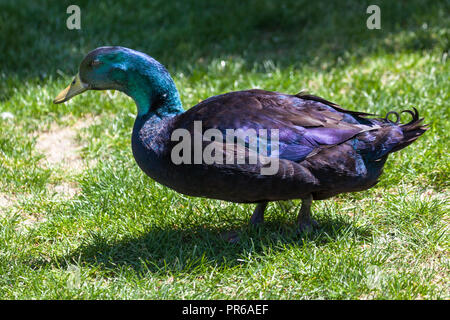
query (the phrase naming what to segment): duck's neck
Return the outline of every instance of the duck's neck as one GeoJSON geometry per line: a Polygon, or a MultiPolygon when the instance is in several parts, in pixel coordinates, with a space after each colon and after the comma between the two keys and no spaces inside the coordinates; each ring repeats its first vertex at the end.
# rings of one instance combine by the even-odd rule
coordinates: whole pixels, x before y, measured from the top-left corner
{"type": "Polygon", "coordinates": [[[185,111],[184,110],[176,86],[166,69],[160,64],[156,60],[152,59],[150,67],[146,63],[141,65],[137,65],[132,72],[128,74],[127,85],[123,91],[133,99],[137,105],[138,117],[143,117],[147,118],[155,115],[160,118],[172,117],[185,111]]]}

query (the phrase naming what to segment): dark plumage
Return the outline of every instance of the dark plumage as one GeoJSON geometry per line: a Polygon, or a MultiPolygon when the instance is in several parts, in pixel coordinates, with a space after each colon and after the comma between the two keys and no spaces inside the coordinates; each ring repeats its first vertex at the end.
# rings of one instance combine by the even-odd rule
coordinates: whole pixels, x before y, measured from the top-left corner
{"type": "MultiPolygon", "coordinates": [[[[258,90],[239,91],[212,97],[183,112],[177,93],[166,70],[148,56],[148,65],[144,63],[147,56],[128,49],[117,47],[107,47],[100,50],[103,56],[105,51],[117,60],[119,55],[126,57],[131,65],[122,72],[129,73],[123,83],[108,86],[127,92],[136,102],[139,110],[135,123],[132,136],[132,150],[137,163],[145,173],[160,183],[184,194],[242,203],[259,203],[251,219],[252,223],[261,223],[267,202],[292,199],[304,199],[298,220],[301,229],[309,228],[314,224],[310,217],[310,201],[325,199],[341,193],[365,190],[376,184],[388,155],[405,147],[414,141],[427,130],[416,109],[403,111],[411,114],[412,120],[406,124],[398,124],[398,114],[393,111],[397,118],[397,123],[384,118],[377,118],[365,113],[346,110],[322,98],[301,93],[294,95],[258,90]],[[236,160],[237,155],[244,155],[246,160],[244,164],[207,163],[203,161],[197,164],[175,164],[171,157],[173,149],[178,142],[170,140],[175,129],[185,129],[193,140],[195,121],[201,121],[203,134],[207,129],[218,129],[224,137],[227,129],[279,130],[279,170],[273,175],[261,175],[261,167],[269,165],[263,161],[274,158],[264,156],[255,164],[249,164],[249,142],[243,137],[243,143],[232,143],[203,141],[202,150],[211,143],[215,144],[216,150],[224,160],[227,155],[236,160]],[[137,87],[145,89],[141,82],[143,77],[142,83],[155,86],[147,90],[151,93],[135,92],[137,87]],[[153,81],[159,76],[165,80],[160,84],[153,81]],[[147,70],[136,71],[136,65],[147,70]]],[[[94,78],[95,69],[88,75],[80,75],[81,79],[94,78]]],[[[100,54],[93,51],[87,57],[92,60],[100,54]]],[[[193,147],[190,154],[195,157],[193,147]]],[[[96,81],[96,90],[100,84],[96,81]]]]}

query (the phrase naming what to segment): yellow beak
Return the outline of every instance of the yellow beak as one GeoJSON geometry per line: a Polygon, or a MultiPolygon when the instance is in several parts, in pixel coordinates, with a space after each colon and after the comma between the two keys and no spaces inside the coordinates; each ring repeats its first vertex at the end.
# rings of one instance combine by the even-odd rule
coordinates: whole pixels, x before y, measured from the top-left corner
{"type": "Polygon", "coordinates": [[[70,99],[76,95],[77,95],[87,90],[88,90],[88,85],[84,83],[80,80],[79,74],[77,74],[75,78],[69,86],[59,93],[57,97],[54,99],[53,103],[57,104],[68,101],[70,99]]]}

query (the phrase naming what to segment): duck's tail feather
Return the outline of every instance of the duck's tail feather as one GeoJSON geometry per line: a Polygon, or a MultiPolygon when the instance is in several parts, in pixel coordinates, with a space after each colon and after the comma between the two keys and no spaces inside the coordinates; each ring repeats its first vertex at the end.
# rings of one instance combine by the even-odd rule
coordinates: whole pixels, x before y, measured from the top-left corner
{"type": "MultiPolygon", "coordinates": [[[[390,151],[395,152],[400,150],[404,148],[413,142],[426,131],[429,129],[428,124],[422,125],[424,118],[419,118],[419,113],[417,109],[413,107],[414,111],[410,110],[404,110],[399,113],[403,113],[408,113],[412,116],[412,120],[405,124],[401,124],[400,127],[403,133],[403,138],[400,143],[399,143],[390,151]]],[[[399,119],[400,117],[398,113],[392,111],[387,113],[385,120],[391,122],[388,118],[390,114],[396,114],[396,120],[395,124],[399,124],[399,119]]]]}

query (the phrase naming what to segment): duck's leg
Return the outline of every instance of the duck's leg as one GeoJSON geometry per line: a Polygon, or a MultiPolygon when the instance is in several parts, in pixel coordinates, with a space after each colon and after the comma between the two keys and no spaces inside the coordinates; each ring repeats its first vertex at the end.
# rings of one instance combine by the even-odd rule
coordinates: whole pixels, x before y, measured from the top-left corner
{"type": "MultiPolygon", "coordinates": [[[[251,217],[250,221],[253,226],[257,226],[259,224],[263,223],[264,219],[264,212],[268,204],[268,202],[260,202],[262,203],[258,203],[251,217]]],[[[236,231],[232,231],[230,232],[226,232],[222,234],[222,238],[228,242],[231,243],[236,243],[240,241],[239,236],[237,232],[236,231]]]]}
{"type": "Polygon", "coordinates": [[[317,222],[311,218],[311,206],[313,198],[311,194],[309,196],[303,199],[302,200],[302,205],[299,212],[297,220],[300,232],[308,232],[312,231],[313,228],[318,226],[317,222]]]}
{"type": "Polygon", "coordinates": [[[268,202],[260,202],[262,203],[258,203],[252,215],[250,220],[251,224],[255,226],[264,222],[264,212],[268,204],[268,202]]]}

